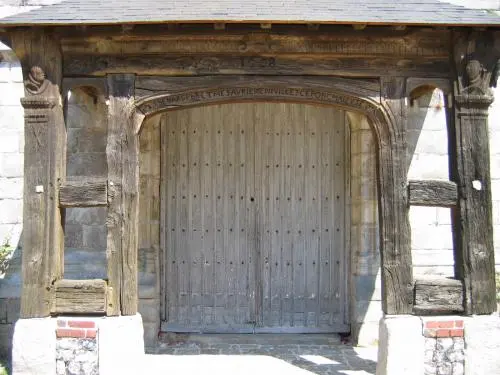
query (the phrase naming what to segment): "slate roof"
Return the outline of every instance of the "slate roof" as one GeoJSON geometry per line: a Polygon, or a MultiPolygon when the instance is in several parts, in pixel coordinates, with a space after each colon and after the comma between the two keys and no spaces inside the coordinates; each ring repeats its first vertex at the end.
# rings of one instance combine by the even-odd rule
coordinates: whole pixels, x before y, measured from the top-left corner
{"type": "Polygon", "coordinates": [[[219,22],[230,23],[234,22],[259,23],[267,22],[282,23],[316,23],[349,24],[355,23],[387,25],[395,24],[414,25],[468,25],[473,26],[500,25],[500,16],[492,12],[469,9],[436,0],[284,0],[105,0],[63,0],[59,3],[34,9],[30,7],[23,13],[0,19],[0,26],[29,25],[113,24],[132,23],[155,23],[178,22],[186,23],[219,22]]]}

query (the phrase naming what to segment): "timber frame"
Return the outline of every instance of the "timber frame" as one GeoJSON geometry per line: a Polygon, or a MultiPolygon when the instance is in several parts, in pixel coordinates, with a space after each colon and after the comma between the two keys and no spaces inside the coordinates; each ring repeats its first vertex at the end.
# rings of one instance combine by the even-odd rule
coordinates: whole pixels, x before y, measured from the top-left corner
{"type": "Polygon", "coordinates": [[[500,32],[491,29],[370,27],[360,30],[345,26],[323,25],[319,28],[279,25],[263,29],[248,25],[215,28],[211,25],[171,25],[55,27],[4,29],[6,38],[21,61],[25,80],[25,168],[22,318],[43,317],[60,313],[96,313],[110,315],[134,315],[137,311],[138,153],[138,137],[143,121],[156,113],[186,107],[236,101],[285,101],[330,105],[366,114],[377,139],[380,236],[383,310],[386,314],[441,313],[490,314],[496,309],[487,120],[489,106],[493,100],[489,86],[496,84],[500,54],[500,32]],[[108,96],[107,179],[96,181],[65,181],[66,137],[62,102],[67,90],[80,86],[91,87],[108,96]],[[406,114],[410,99],[423,87],[438,87],[446,94],[450,163],[450,181],[407,181],[406,140],[406,114]],[[454,222],[455,280],[415,283],[412,273],[409,215],[410,205],[452,207],[454,222]],[[107,242],[108,280],[78,281],[63,280],[64,207],[108,206],[107,242]],[[453,298],[443,301],[438,295],[442,284],[448,287],[453,298]]]}

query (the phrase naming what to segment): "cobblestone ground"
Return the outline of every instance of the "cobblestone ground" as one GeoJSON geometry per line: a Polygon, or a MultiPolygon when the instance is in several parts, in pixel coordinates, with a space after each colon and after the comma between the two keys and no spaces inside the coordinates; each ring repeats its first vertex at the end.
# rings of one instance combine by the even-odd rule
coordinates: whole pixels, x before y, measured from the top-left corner
{"type": "Polygon", "coordinates": [[[221,375],[230,374],[241,374],[264,375],[268,374],[299,375],[313,374],[322,375],[375,375],[376,366],[377,348],[358,348],[341,342],[339,336],[318,334],[302,335],[289,334],[283,335],[262,334],[258,335],[234,335],[230,334],[212,335],[169,335],[161,336],[159,345],[155,348],[149,348],[147,359],[149,373],[154,374],[200,374],[204,373],[221,375]]]}

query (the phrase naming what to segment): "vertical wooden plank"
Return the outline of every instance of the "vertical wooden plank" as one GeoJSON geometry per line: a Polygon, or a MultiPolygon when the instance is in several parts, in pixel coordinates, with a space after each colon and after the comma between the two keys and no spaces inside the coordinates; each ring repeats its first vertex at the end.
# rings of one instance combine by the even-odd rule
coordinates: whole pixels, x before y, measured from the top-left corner
{"type": "Polygon", "coordinates": [[[204,306],[203,321],[204,326],[214,325],[213,317],[215,298],[213,286],[215,268],[214,255],[215,249],[214,245],[215,237],[215,223],[213,199],[214,194],[212,182],[213,182],[214,160],[214,151],[213,146],[214,138],[213,123],[209,107],[205,107],[204,112],[203,155],[204,159],[203,174],[203,204],[204,236],[203,241],[205,265],[203,271],[204,306]]]}
{"type": "Polygon", "coordinates": [[[261,289],[259,285],[260,265],[260,242],[258,239],[259,226],[257,222],[259,216],[260,204],[260,194],[257,188],[257,184],[260,179],[260,172],[256,169],[257,157],[260,146],[256,140],[257,124],[253,105],[248,104],[242,118],[243,130],[244,134],[246,158],[243,167],[245,178],[246,195],[244,195],[244,205],[246,208],[246,217],[244,220],[244,238],[246,242],[247,281],[248,295],[249,322],[257,326],[261,324],[260,314],[261,298],[262,298],[261,289]]]}
{"type": "Polygon", "coordinates": [[[345,204],[345,198],[346,194],[345,185],[344,174],[346,170],[345,165],[345,134],[344,115],[343,111],[336,110],[334,116],[335,125],[334,132],[334,145],[332,158],[330,162],[333,177],[331,190],[332,194],[331,200],[334,208],[331,220],[333,224],[332,230],[334,234],[333,249],[335,258],[332,266],[333,278],[332,308],[331,312],[334,322],[343,323],[343,312],[347,302],[343,298],[346,292],[347,287],[346,282],[347,275],[345,271],[347,256],[345,253],[345,244],[344,240],[345,226],[344,217],[346,209],[345,204]]]}
{"type": "Polygon", "coordinates": [[[201,183],[201,172],[200,168],[201,160],[201,139],[200,135],[203,121],[204,108],[198,108],[193,111],[193,116],[189,130],[189,172],[190,216],[190,233],[191,237],[190,246],[192,248],[191,273],[192,284],[191,295],[192,314],[193,318],[192,325],[201,326],[202,304],[202,260],[201,218],[201,212],[202,204],[200,187],[201,183]]]}
{"type": "Polygon", "coordinates": [[[170,209],[169,200],[172,194],[171,189],[172,185],[168,178],[169,166],[168,148],[167,147],[170,136],[167,126],[167,114],[162,114],[160,122],[160,210],[160,245],[159,270],[161,279],[160,282],[160,317],[161,321],[166,321],[168,317],[167,292],[167,283],[170,259],[168,250],[170,237],[169,236],[171,229],[171,222],[169,213],[170,209]]]}
{"type": "Polygon", "coordinates": [[[167,215],[168,230],[167,241],[167,268],[166,281],[167,289],[166,293],[167,321],[178,319],[179,294],[178,288],[179,282],[178,269],[180,260],[178,256],[178,237],[180,234],[180,227],[178,217],[179,214],[180,196],[178,180],[179,170],[179,123],[177,119],[178,112],[172,112],[167,114],[166,120],[167,126],[164,132],[168,134],[167,143],[165,167],[166,181],[168,191],[167,202],[167,208],[164,214],[167,215]]]}
{"type": "Polygon", "coordinates": [[[295,193],[294,199],[295,205],[295,214],[296,220],[294,234],[295,234],[294,243],[294,256],[295,260],[294,265],[294,279],[295,285],[294,296],[294,326],[303,327],[306,319],[306,284],[305,261],[304,257],[306,251],[304,230],[305,232],[305,187],[306,183],[304,170],[305,158],[304,142],[305,120],[305,109],[304,105],[300,105],[300,111],[297,118],[294,122],[295,134],[295,161],[294,165],[295,175],[295,185],[294,183],[295,193]]]}
{"type": "Polygon", "coordinates": [[[382,294],[382,301],[383,309],[386,314],[411,314],[413,307],[413,284],[410,229],[408,211],[406,181],[407,172],[406,159],[406,142],[405,138],[406,122],[405,79],[401,77],[381,77],[381,102],[385,109],[393,128],[390,134],[379,134],[379,155],[380,227],[382,294]]]}
{"type": "Polygon", "coordinates": [[[281,122],[282,130],[282,148],[281,153],[282,179],[281,200],[282,214],[282,254],[281,258],[283,274],[282,282],[283,284],[282,307],[282,320],[281,327],[291,327],[293,319],[293,252],[293,232],[293,223],[294,221],[292,196],[294,180],[293,179],[293,167],[292,163],[294,150],[293,143],[293,123],[296,119],[295,116],[297,105],[287,105],[285,113],[283,113],[281,122]]]}
{"type": "Polygon", "coordinates": [[[224,115],[219,105],[218,110],[213,112],[213,121],[215,144],[215,169],[213,185],[214,192],[215,220],[216,225],[215,240],[215,270],[214,287],[215,303],[214,307],[215,319],[215,324],[219,325],[223,325],[223,321],[225,304],[225,297],[224,292],[226,281],[225,269],[224,236],[224,164],[224,115]]]}
{"type": "Polygon", "coordinates": [[[330,164],[331,160],[332,151],[336,146],[333,135],[336,126],[334,112],[334,108],[327,108],[323,114],[320,131],[321,135],[320,154],[318,163],[320,166],[321,176],[320,187],[321,191],[320,226],[321,233],[320,242],[320,255],[319,260],[320,264],[319,273],[319,292],[320,298],[319,307],[320,311],[319,324],[324,327],[333,323],[331,319],[332,314],[331,309],[332,283],[331,279],[332,259],[332,243],[331,239],[334,233],[331,229],[334,224],[331,220],[332,212],[334,212],[332,205],[332,192],[330,188],[334,179],[331,173],[332,168],[330,164]]]}
{"type": "Polygon", "coordinates": [[[107,225],[107,245],[108,275],[109,285],[112,290],[111,297],[108,302],[108,315],[134,315],[137,311],[137,237],[138,215],[138,142],[134,129],[133,104],[135,75],[112,74],[107,77],[109,97],[108,132],[106,151],[108,167],[108,200],[109,198],[107,225]]]}
{"type": "Polygon", "coordinates": [[[21,298],[21,318],[45,317],[49,315],[52,296],[50,292],[55,281],[62,278],[64,242],[63,233],[63,216],[58,206],[59,199],[58,192],[59,182],[64,180],[65,174],[66,134],[64,122],[60,89],[62,76],[62,60],[59,41],[53,36],[45,32],[28,30],[20,30],[10,33],[12,46],[23,67],[23,73],[25,80],[25,96],[21,101],[25,111],[24,194],[23,219],[23,288],[21,298]]]}
{"type": "Polygon", "coordinates": [[[178,237],[179,241],[177,250],[178,254],[179,300],[179,314],[178,318],[182,325],[190,325],[190,312],[191,308],[190,301],[190,263],[192,250],[189,246],[189,197],[188,174],[189,168],[188,145],[188,135],[190,116],[191,112],[187,111],[179,115],[179,169],[178,192],[179,196],[178,211],[178,220],[179,226],[178,237]]]}
{"type": "Polygon", "coordinates": [[[343,296],[340,301],[344,315],[343,318],[343,323],[348,324],[350,323],[350,279],[349,275],[352,273],[350,252],[351,246],[350,242],[351,238],[350,234],[351,228],[351,176],[351,134],[347,119],[347,113],[343,110],[340,119],[344,134],[343,151],[343,156],[341,160],[343,171],[341,173],[343,177],[343,194],[344,192],[343,217],[342,223],[344,229],[342,233],[344,238],[342,245],[342,256],[345,261],[345,264],[342,271],[343,286],[342,293],[343,296]]]}
{"type": "Polygon", "coordinates": [[[488,109],[493,100],[493,96],[470,94],[466,91],[455,96],[455,109],[453,146],[456,159],[451,163],[454,168],[452,172],[456,179],[459,195],[458,208],[455,220],[455,268],[456,276],[463,279],[465,291],[465,310],[467,314],[489,314],[496,311],[495,286],[495,271],[491,198],[491,190],[488,130],[488,109]]]}

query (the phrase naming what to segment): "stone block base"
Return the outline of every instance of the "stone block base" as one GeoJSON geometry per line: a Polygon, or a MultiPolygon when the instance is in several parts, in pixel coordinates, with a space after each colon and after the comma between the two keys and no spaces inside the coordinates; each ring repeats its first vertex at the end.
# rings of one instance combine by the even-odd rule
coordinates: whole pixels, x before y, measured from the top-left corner
{"type": "Polygon", "coordinates": [[[20,319],[16,324],[14,332],[12,364],[13,368],[13,375],[51,375],[60,374],[93,375],[135,375],[141,372],[144,358],[144,345],[142,319],[139,314],[133,316],[109,317],[66,317],[35,319],[20,319]]]}
{"type": "Polygon", "coordinates": [[[142,368],[144,359],[144,333],[142,319],[141,315],[138,314],[134,316],[108,317],[102,320],[99,324],[99,375],[114,375],[118,374],[125,375],[137,375],[143,372],[142,368]]]}
{"type": "Polygon", "coordinates": [[[12,375],[52,375],[56,374],[56,319],[48,318],[42,318],[40,319],[21,319],[16,322],[14,330],[13,340],[12,363],[12,375]]]}
{"type": "Polygon", "coordinates": [[[381,319],[379,329],[379,347],[378,352],[377,375],[420,375],[424,374],[424,338],[422,334],[422,322],[420,318],[415,316],[401,315],[397,316],[386,316],[381,319]]]}
{"type": "Polygon", "coordinates": [[[464,336],[466,349],[465,352],[465,375],[473,375],[496,374],[500,374],[500,317],[495,314],[486,316],[474,316],[464,319],[465,326],[464,329],[464,336]]]}
{"type": "Polygon", "coordinates": [[[439,316],[435,317],[401,316],[385,316],[380,323],[379,348],[377,370],[377,375],[473,375],[500,374],[500,317],[496,314],[483,316],[439,316]]]}

